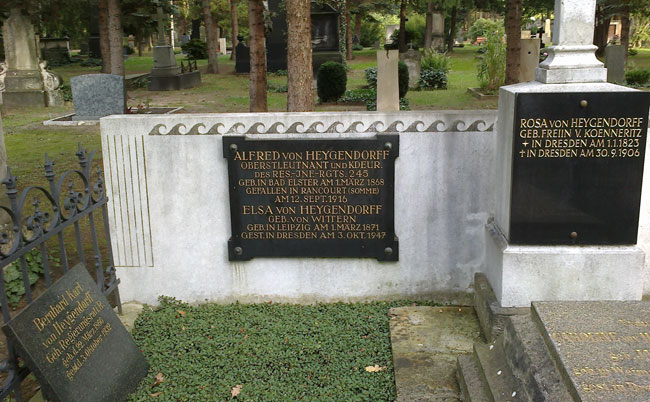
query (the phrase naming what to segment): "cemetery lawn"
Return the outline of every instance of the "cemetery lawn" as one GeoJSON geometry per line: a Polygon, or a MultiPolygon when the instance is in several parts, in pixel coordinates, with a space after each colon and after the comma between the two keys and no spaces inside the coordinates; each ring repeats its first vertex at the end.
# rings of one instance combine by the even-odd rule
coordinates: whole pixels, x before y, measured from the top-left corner
{"type": "Polygon", "coordinates": [[[190,305],[171,298],[161,297],[159,307],[146,308],[137,319],[132,334],[151,366],[149,375],[142,381],[137,391],[129,398],[133,401],[181,401],[207,401],[228,400],[239,390],[237,400],[250,401],[336,400],[341,401],[394,401],[396,396],[390,338],[388,308],[413,304],[409,301],[304,305],[266,304],[190,305]]]}

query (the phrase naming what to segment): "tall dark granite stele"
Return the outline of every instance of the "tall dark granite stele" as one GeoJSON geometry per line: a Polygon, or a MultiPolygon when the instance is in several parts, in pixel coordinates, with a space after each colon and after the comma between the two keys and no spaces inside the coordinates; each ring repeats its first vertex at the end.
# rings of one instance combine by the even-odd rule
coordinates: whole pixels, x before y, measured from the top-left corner
{"type": "Polygon", "coordinates": [[[636,244],[648,121],[649,92],[637,92],[585,93],[542,93],[518,94],[516,98],[513,138],[513,160],[511,201],[510,244],[539,245],[575,244],[610,245],[636,244]]]}
{"type": "MultiPolygon", "coordinates": [[[[338,49],[339,38],[338,33],[338,14],[331,6],[311,1],[312,45],[312,62],[313,70],[315,73],[323,62],[330,61],[342,62],[342,58],[338,49]]],[[[266,39],[267,61],[267,70],[271,72],[287,69],[287,34],[286,11],[285,7],[281,6],[282,0],[269,0],[269,9],[271,13],[272,31],[266,39]]]]}
{"type": "Polygon", "coordinates": [[[141,380],[148,372],[148,363],[83,265],[79,264],[73,268],[12,320],[3,327],[5,334],[16,345],[18,352],[41,385],[45,397],[52,401],[77,402],[122,401],[135,390],[141,380]]]}

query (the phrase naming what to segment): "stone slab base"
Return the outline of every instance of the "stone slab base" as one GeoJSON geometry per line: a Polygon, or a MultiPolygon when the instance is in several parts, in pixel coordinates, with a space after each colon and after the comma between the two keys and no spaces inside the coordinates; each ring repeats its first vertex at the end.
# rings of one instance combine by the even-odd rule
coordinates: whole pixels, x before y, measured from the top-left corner
{"type": "Polygon", "coordinates": [[[487,225],[488,238],[486,244],[487,260],[487,277],[502,307],[527,307],[533,301],[588,300],[641,300],[643,287],[644,252],[635,245],[627,246],[518,246],[509,244],[496,224],[492,222],[487,225]]]}
{"type": "Polygon", "coordinates": [[[7,108],[30,107],[47,107],[47,100],[45,91],[31,91],[11,92],[5,91],[3,95],[3,107],[7,108]]]}
{"type": "Polygon", "coordinates": [[[200,85],[201,81],[200,71],[199,70],[172,76],[163,77],[151,76],[148,90],[153,91],[166,91],[190,88],[200,85]]]}
{"type": "Polygon", "coordinates": [[[547,84],[581,83],[600,82],[607,82],[607,69],[601,67],[599,68],[581,68],[551,69],[537,68],[535,74],[536,81],[547,84]]]}

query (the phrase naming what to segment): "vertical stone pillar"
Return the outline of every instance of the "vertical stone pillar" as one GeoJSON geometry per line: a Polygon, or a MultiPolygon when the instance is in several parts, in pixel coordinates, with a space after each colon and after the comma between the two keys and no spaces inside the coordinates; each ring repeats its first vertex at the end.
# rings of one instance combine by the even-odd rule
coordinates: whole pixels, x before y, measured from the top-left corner
{"type": "Polygon", "coordinates": [[[383,112],[394,111],[399,111],[399,96],[398,73],[398,65],[399,55],[398,50],[377,50],[377,111],[383,112]]]}
{"type": "Polygon", "coordinates": [[[45,93],[39,65],[39,61],[36,44],[34,30],[29,17],[18,8],[12,8],[2,27],[7,68],[5,79],[5,92],[3,97],[4,107],[37,106],[47,106],[45,93]]]}
{"type": "Polygon", "coordinates": [[[440,12],[434,12],[432,15],[432,43],[431,47],[439,52],[445,52],[445,43],[444,20],[444,14],[440,12]]]}

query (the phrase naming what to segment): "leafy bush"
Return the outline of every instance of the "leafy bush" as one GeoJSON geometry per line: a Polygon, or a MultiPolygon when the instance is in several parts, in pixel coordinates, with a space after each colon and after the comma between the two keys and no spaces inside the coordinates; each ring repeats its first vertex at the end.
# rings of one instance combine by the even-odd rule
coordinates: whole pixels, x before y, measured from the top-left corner
{"type": "MultiPolygon", "coordinates": [[[[400,61],[398,63],[398,75],[399,97],[401,98],[405,96],[408,91],[409,79],[408,68],[404,62],[400,61]]],[[[365,70],[366,79],[369,88],[373,88],[376,89],[377,85],[377,67],[370,67],[365,70]]]]}
{"type": "Polygon", "coordinates": [[[321,64],[317,73],[317,92],[320,102],[335,101],[345,93],[347,82],[347,75],[343,64],[333,61],[329,61],[321,64]]]}
{"type": "MultiPolygon", "coordinates": [[[[377,109],[376,91],[372,90],[374,97],[366,101],[366,110],[371,111],[376,111],[377,109]]],[[[407,98],[400,98],[399,100],[400,110],[411,110],[410,105],[407,98]]]]}
{"type": "Polygon", "coordinates": [[[359,44],[353,44],[352,48],[354,51],[358,51],[363,50],[363,46],[359,44]]]}
{"type": "Polygon", "coordinates": [[[431,69],[428,68],[421,70],[420,78],[418,82],[418,87],[423,90],[428,89],[447,89],[447,76],[445,72],[441,70],[431,69]]]}
{"type": "Polygon", "coordinates": [[[421,60],[421,70],[429,69],[434,70],[439,70],[445,73],[448,73],[450,69],[450,58],[444,53],[440,53],[432,49],[425,49],[424,54],[421,60]]]}
{"type": "Polygon", "coordinates": [[[102,59],[93,58],[89,58],[86,60],[81,62],[80,65],[80,66],[85,67],[93,67],[102,66],[102,59]]]}
{"type": "Polygon", "coordinates": [[[650,79],[650,69],[639,69],[628,71],[625,75],[627,84],[634,85],[643,85],[647,84],[650,79]]]}
{"type": "Polygon", "coordinates": [[[475,21],[472,25],[469,30],[469,34],[472,43],[476,42],[478,37],[487,37],[490,32],[503,31],[503,26],[502,21],[495,21],[481,18],[475,21]]]}
{"type": "Polygon", "coordinates": [[[628,51],[628,55],[632,56],[636,56],[638,54],[638,50],[634,48],[629,48],[628,51]]]}
{"type": "Polygon", "coordinates": [[[377,80],[377,67],[372,67],[365,69],[365,75],[367,83],[369,88],[376,88],[377,80]]]}
{"type": "MultiPolygon", "coordinates": [[[[7,266],[4,272],[4,283],[9,304],[14,305],[18,304],[25,292],[23,280],[20,259],[7,266]]],[[[44,271],[41,254],[36,251],[32,251],[25,255],[27,274],[30,286],[35,284],[44,271]]],[[[51,267],[59,264],[57,258],[50,258],[51,267]]]]}
{"type": "Polygon", "coordinates": [[[64,101],[72,101],[73,99],[70,85],[68,83],[62,82],[60,88],[59,88],[62,94],[64,101]]]}
{"type": "Polygon", "coordinates": [[[356,89],[352,90],[347,90],[341,98],[339,98],[339,101],[344,102],[367,102],[371,100],[375,101],[376,97],[376,91],[372,89],[356,89]]]}
{"type": "Polygon", "coordinates": [[[267,85],[267,90],[268,92],[277,93],[284,93],[288,92],[288,86],[286,85],[277,85],[269,83],[267,85]]]}
{"type": "Polygon", "coordinates": [[[407,65],[401,60],[398,63],[398,78],[399,94],[399,98],[403,98],[408,91],[409,87],[409,74],[407,65]]]}
{"type": "Polygon", "coordinates": [[[360,44],[364,47],[373,47],[376,41],[380,41],[382,36],[383,30],[381,25],[377,23],[362,21],[361,25],[360,36],[360,44]]]}
{"type": "Polygon", "coordinates": [[[484,54],[480,57],[478,65],[478,76],[481,88],[490,91],[496,91],[505,81],[506,49],[506,45],[503,40],[503,32],[500,30],[488,33],[485,46],[486,50],[484,54]]]}
{"type": "Polygon", "coordinates": [[[279,69],[272,73],[273,75],[278,76],[286,76],[288,75],[288,71],[285,69],[279,69]]]}
{"type": "Polygon", "coordinates": [[[208,59],[207,43],[199,39],[192,39],[186,43],[181,45],[182,50],[187,54],[188,59],[192,59],[196,60],[203,59],[208,59]]]}

